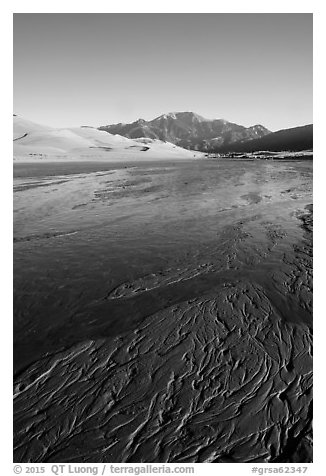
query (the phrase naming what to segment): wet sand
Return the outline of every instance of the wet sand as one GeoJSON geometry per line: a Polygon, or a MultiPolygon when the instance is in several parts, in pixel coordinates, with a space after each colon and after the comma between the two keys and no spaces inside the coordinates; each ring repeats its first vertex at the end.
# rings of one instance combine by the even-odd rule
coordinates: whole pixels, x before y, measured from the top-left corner
{"type": "Polygon", "coordinates": [[[118,164],[14,164],[14,282],[15,462],[311,462],[312,214],[312,161],[240,161],[220,160],[118,164]]]}

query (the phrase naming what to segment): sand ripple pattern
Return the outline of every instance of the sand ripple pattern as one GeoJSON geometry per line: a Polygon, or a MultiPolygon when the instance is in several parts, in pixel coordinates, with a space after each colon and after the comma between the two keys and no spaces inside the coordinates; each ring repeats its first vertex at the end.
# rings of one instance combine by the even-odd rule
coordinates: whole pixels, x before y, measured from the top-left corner
{"type": "Polygon", "coordinates": [[[309,327],[284,322],[275,310],[261,287],[241,281],[225,283],[217,292],[173,306],[150,317],[136,330],[118,338],[86,342],[31,366],[15,383],[15,460],[29,462],[73,461],[78,462],[257,462],[295,461],[298,451],[309,452],[311,440],[311,336],[309,327]]]}
{"type": "Polygon", "coordinates": [[[255,241],[250,233],[245,229],[247,224],[251,224],[261,217],[258,215],[242,220],[225,228],[216,239],[216,244],[198,252],[196,256],[191,256],[192,267],[187,263],[182,263],[182,266],[168,268],[156,273],[144,276],[134,281],[123,283],[109,292],[107,298],[112,299],[131,297],[150,290],[188,280],[212,272],[216,273],[239,269],[245,266],[255,266],[269,256],[274,247],[286,236],[285,232],[280,226],[276,226],[269,222],[263,222],[260,226],[263,230],[263,235],[260,242],[255,241]]]}

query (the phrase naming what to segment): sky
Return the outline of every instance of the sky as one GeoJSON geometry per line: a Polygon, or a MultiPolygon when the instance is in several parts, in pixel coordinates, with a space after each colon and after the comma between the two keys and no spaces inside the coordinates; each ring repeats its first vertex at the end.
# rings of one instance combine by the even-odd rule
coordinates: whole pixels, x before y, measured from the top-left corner
{"type": "Polygon", "coordinates": [[[210,119],[221,118],[246,126],[261,124],[272,131],[312,123],[312,107],[313,19],[310,13],[259,13],[253,14],[189,13],[14,13],[14,113],[36,122],[56,127],[67,127],[84,125],[97,126],[121,122],[131,122],[140,118],[148,120],[167,112],[192,111],[210,119]]]}

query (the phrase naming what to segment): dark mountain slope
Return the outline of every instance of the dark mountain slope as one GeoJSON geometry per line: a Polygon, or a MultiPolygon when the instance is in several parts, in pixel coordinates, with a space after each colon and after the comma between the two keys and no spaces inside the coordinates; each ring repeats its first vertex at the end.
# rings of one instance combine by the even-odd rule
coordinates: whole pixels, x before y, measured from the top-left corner
{"type": "Polygon", "coordinates": [[[313,148],[313,124],[282,130],[264,136],[264,137],[254,140],[234,142],[235,143],[224,145],[221,147],[216,148],[216,151],[225,152],[251,152],[263,150],[274,151],[281,151],[286,150],[297,151],[311,149],[313,148]]]}

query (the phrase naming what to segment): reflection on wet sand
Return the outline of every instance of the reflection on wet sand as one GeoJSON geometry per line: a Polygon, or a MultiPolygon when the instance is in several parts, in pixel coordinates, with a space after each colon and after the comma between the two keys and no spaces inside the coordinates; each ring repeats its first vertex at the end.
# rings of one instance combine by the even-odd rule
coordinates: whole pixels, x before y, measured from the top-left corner
{"type": "Polygon", "coordinates": [[[308,161],[282,162],[258,161],[208,161],[178,162],[102,167],[95,164],[85,171],[41,168],[30,177],[22,166],[16,168],[14,209],[15,371],[15,461],[34,462],[306,462],[311,461],[311,420],[312,246],[312,163],[308,161]]]}

